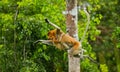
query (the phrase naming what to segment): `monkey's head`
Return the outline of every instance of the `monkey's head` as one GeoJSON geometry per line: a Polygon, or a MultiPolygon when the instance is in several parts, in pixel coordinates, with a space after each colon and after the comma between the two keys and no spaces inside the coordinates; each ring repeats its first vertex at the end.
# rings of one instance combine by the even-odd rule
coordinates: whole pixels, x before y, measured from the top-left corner
{"type": "Polygon", "coordinates": [[[56,39],[56,29],[52,30],[51,29],[48,33],[48,39],[51,40],[56,39]]]}
{"type": "Polygon", "coordinates": [[[48,38],[49,40],[53,40],[56,39],[56,41],[58,37],[62,35],[60,34],[64,33],[59,29],[53,29],[55,30],[50,30],[48,33],[48,38]]]}

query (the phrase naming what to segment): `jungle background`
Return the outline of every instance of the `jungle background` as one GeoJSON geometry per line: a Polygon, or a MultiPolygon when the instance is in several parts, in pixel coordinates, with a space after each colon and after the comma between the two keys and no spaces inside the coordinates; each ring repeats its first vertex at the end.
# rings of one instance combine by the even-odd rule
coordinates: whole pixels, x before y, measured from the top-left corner
{"type": "MultiPolygon", "coordinates": [[[[47,34],[49,30],[53,29],[55,28],[51,26],[46,23],[45,23],[44,19],[47,18],[54,23],[60,27],[61,27],[64,32],[66,32],[66,21],[65,16],[62,12],[66,10],[66,4],[65,0],[0,0],[0,72],[68,72],[68,61],[67,52],[65,51],[61,51],[52,46],[45,45],[40,43],[34,44],[35,41],[41,39],[47,39],[47,34]]],[[[90,61],[89,59],[84,59],[80,61],[81,72],[120,72],[120,0],[82,0],[78,1],[79,6],[80,5],[87,3],[88,5],[87,9],[90,15],[90,24],[89,28],[82,45],[85,50],[87,50],[88,51],[84,53],[89,55],[99,63],[99,65],[90,61]]],[[[86,27],[87,18],[86,15],[83,10],[79,10],[78,15],[78,30],[79,40],[80,40],[86,27]]]]}

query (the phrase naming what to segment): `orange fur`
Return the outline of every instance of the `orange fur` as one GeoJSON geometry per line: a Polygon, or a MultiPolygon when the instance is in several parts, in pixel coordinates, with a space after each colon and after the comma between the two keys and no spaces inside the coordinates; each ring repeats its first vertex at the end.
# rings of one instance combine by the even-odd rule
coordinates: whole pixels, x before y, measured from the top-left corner
{"type": "Polygon", "coordinates": [[[65,50],[63,49],[68,49],[71,47],[72,50],[71,50],[70,54],[72,55],[76,55],[80,53],[80,49],[81,45],[79,41],[76,40],[72,37],[67,34],[66,34],[62,31],[58,29],[53,29],[55,30],[50,30],[48,33],[48,39],[52,40],[54,45],[59,49],[65,50]],[[69,47],[69,48],[68,48],[68,47],[69,47]]]}

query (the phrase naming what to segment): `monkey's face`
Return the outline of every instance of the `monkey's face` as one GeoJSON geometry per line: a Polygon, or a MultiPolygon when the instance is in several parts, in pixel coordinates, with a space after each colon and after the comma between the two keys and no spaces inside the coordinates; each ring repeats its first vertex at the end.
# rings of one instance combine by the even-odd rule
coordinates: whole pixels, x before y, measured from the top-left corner
{"type": "Polygon", "coordinates": [[[48,39],[51,40],[58,40],[63,33],[62,31],[58,29],[53,29],[55,30],[50,30],[48,33],[48,39]]]}
{"type": "Polygon", "coordinates": [[[49,40],[53,40],[56,39],[56,30],[52,30],[48,32],[48,38],[49,40]]]}

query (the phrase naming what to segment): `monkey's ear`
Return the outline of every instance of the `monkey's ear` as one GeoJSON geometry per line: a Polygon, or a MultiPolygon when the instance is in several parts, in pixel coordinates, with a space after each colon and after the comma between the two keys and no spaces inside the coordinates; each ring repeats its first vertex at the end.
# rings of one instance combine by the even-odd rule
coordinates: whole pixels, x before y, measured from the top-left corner
{"type": "Polygon", "coordinates": [[[61,33],[60,31],[62,30],[58,29],[57,29],[56,33],[58,34],[62,34],[61,33]]]}

